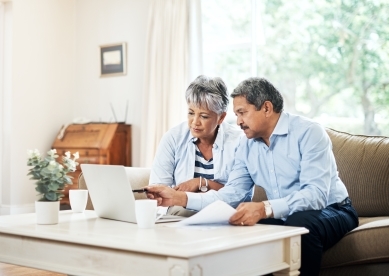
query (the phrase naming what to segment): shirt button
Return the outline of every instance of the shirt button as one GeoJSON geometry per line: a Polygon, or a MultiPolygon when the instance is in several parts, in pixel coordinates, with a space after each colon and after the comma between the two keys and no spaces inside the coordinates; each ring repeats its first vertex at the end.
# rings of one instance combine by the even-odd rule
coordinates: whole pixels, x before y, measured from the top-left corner
{"type": "Polygon", "coordinates": [[[271,170],[269,171],[272,173],[275,171],[271,170]]]}
{"type": "Polygon", "coordinates": [[[278,191],[276,190],[273,191],[275,192],[273,193],[278,194],[278,191]]]}

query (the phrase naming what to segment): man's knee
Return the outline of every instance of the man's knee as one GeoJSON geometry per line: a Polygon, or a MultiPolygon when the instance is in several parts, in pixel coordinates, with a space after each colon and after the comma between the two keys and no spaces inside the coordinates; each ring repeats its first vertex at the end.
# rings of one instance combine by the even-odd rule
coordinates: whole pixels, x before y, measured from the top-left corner
{"type": "Polygon", "coordinates": [[[294,213],[287,218],[285,222],[286,227],[287,226],[304,227],[310,230],[311,230],[312,226],[313,225],[317,224],[318,215],[319,211],[311,210],[307,211],[302,211],[294,213]]]}

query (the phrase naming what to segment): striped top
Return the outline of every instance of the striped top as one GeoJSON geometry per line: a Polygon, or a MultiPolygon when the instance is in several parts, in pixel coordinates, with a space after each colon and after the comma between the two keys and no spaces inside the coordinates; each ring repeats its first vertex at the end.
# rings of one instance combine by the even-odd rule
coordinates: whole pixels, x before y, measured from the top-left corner
{"type": "Polygon", "coordinates": [[[195,164],[194,178],[202,177],[204,178],[213,180],[214,178],[214,166],[213,157],[209,160],[205,160],[202,154],[196,144],[195,164]]]}
{"type": "MultiPolygon", "coordinates": [[[[197,138],[192,136],[186,120],[163,135],[155,156],[151,170],[149,184],[178,185],[194,177],[196,150],[196,144],[197,138]]],[[[214,142],[212,150],[214,169],[214,177],[212,180],[223,185],[227,183],[228,177],[234,164],[235,153],[240,141],[244,134],[240,128],[235,125],[230,124],[223,121],[219,128],[217,136],[214,142]]]]}

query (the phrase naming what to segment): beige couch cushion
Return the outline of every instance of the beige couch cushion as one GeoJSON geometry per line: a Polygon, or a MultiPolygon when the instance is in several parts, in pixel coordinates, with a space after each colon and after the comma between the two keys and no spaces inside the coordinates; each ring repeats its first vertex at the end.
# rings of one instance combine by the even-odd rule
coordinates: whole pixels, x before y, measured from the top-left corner
{"type": "Polygon", "coordinates": [[[346,186],[354,206],[359,216],[365,217],[382,216],[389,216],[389,137],[354,135],[329,129],[326,129],[332,141],[334,153],[340,177],[346,186]]]}
{"type": "Polygon", "coordinates": [[[322,269],[320,272],[320,276],[388,276],[389,267],[389,263],[371,263],[367,264],[351,266],[338,267],[334,268],[322,269]]]}
{"type": "Polygon", "coordinates": [[[374,218],[360,218],[360,226],[344,236],[341,241],[336,244],[324,253],[321,268],[328,268],[349,265],[354,265],[370,263],[389,262],[389,217],[378,217],[374,218]]]}

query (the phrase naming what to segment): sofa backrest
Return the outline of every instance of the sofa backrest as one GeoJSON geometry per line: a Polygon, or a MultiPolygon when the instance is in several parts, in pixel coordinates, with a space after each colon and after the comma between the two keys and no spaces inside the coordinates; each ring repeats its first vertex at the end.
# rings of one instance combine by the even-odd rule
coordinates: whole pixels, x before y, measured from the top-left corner
{"type": "Polygon", "coordinates": [[[354,135],[327,128],[326,130],[333,144],[333,151],[336,161],[340,177],[346,186],[353,204],[359,216],[363,217],[382,216],[389,216],[389,137],[377,136],[354,135]]]}

